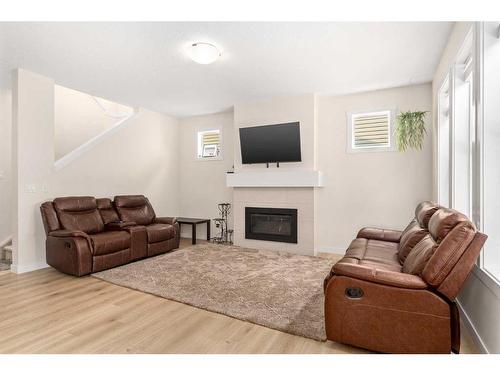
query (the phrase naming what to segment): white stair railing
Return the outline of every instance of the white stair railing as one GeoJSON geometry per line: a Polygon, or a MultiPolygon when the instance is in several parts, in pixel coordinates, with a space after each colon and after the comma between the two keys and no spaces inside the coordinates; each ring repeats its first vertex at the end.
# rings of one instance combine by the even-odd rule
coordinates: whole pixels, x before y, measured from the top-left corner
{"type": "Polygon", "coordinates": [[[139,114],[139,109],[135,109],[133,113],[129,116],[121,119],[112,127],[97,135],[81,145],[64,156],[56,161],[54,166],[57,171],[61,169],[75,160],[103,141],[119,131],[131,123],[131,120],[139,114]]]}

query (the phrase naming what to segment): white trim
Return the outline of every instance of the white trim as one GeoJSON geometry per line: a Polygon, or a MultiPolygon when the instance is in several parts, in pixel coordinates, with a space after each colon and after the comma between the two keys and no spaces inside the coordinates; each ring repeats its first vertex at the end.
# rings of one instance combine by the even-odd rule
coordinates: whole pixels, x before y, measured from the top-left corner
{"type": "Polygon", "coordinates": [[[468,60],[472,58],[474,47],[474,25],[472,25],[464,38],[461,46],[455,58],[454,64],[466,65],[468,60]]]}
{"type": "MultiPolygon", "coordinates": [[[[472,200],[474,204],[473,218],[478,229],[484,232],[484,148],[483,144],[484,134],[484,104],[483,102],[484,94],[484,22],[476,22],[474,25],[474,45],[473,47],[475,56],[474,79],[475,83],[474,87],[475,93],[475,114],[476,125],[475,129],[476,133],[475,139],[476,143],[476,162],[474,188],[472,200]]],[[[483,249],[480,254],[477,264],[479,265],[478,270],[474,269],[476,275],[487,287],[489,283],[499,283],[489,272],[484,270],[484,260],[485,254],[483,249]]],[[[494,292],[499,290],[498,284],[495,288],[489,288],[494,292]]]]}
{"type": "Polygon", "coordinates": [[[196,139],[196,146],[195,161],[219,161],[223,160],[223,131],[222,127],[207,127],[205,128],[197,128],[195,133],[196,139]],[[215,157],[199,157],[198,150],[199,152],[200,142],[199,138],[201,133],[214,132],[219,131],[219,155],[215,157]]]}
{"type": "Polygon", "coordinates": [[[127,118],[129,118],[135,111],[133,108],[129,107],[127,108],[132,109],[132,114],[113,115],[109,110],[105,108],[101,101],[103,100],[107,101],[105,99],[90,95],[94,101],[104,113],[105,115],[114,119],[119,120],[127,118]]]}
{"type": "Polygon", "coordinates": [[[449,206],[450,208],[455,206],[455,138],[455,96],[456,78],[455,67],[453,63],[450,67],[448,75],[449,74],[450,79],[449,82],[449,97],[450,101],[449,108],[449,168],[449,206]]]}
{"type": "Polygon", "coordinates": [[[376,109],[355,111],[351,111],[346,113],[346,133],[347,137],[346,146],[346,152],[349,153],[381,152],[391,152],[396,151],[394,131],[395,127],[396,114],[397,110],[396,108],[384,108],[380,109],[376,109]],[[379,147],[371,147],[355,148],[353,144],[353,134],[352,117],[357,115],[368,114],[380,113],[381,112],[389,112],[389,146],[379,147]]]}
{"type": "Polygon", "coordinates": [[[437,118],[437,193],[438,203],[446,206],[450,206],[451,169],[450,148],[451,124],[450,81],[450,74],[448,73],[445,77],[437,93],[437,105],[438,109],[437,118]],[[448,183],[447,202],[443,202],[442,199],[443,193],[441,183],[442,172],[441,167],[441,158],[443,154],[441,140],[442,134],[442,126],[444,125],[441,120],[444,116],[443,105],[441,98],[444,98],[448,101],[446,117],[448,136],[448,183]]]}
{"type": "Polygon", "coordinates": [[[478,332],[467,313],[464,309],[459,300],[457,298],[456,302],[460,312],[462,318],[461,320],[468,330],[473,340],[479,349],[483,354],[490,354],[486,346],[480,336],[478,332]]]}
{"type": "Polygon", "coordinates": [[[482,268],[477,265],[475,265],[472,271],[472,272],[483,284],[486,287],[494,294],[495,294],[498,299],[500,299],[500,283],[494,276],[489,273],[487,269],[482,268]]]}
{"type": "Polygon", "coordinates": [[[11,264],[11,271],[17,274],[20,274],[30,272],[41,269],[50,267],[44,262],[37,262],[39,263],[35,263],[23,265],[11,264]]]}
{"type": "Polygon", "coordinates": [[[323,174],[319,171],[295,169],[293,170],[290,169],[282,171],[264,171],[228,173],[226,175],[226,186],[235,188],[244,187],[266,187],[270,188],[283,187],[309,187],[311,188],[324,186],[323,178],[323,174]]]}
{"type": "Polygon", "coordinates": [[[341,255],[345,255],[346,250],[348,246],[322,246],[316,250],[316,254],[321,253],[325,253],[341,255]]]}
{"type": "Polygon", "coordinates": [[[455,103],[457,82],[458,79],[463,80],[463,71],[461,72],[459,68],[470,54],[473,47],[473,33],[474,27],[471,27],[464,38],[461,46],[452,63],[451,64],[449,74],[450,79],[449,81],[450,105],[449,110],[450,132],[450,146],[449,150],[450,154],[450,160],[449,207],[456,207],[455,181],[456,177],[455,142],[456,115],[455,113],[456,107],[455,103]]]}
{"type": "Polygon", "coordinates": [[[133,114],[119,121],[111,128],[97,135],[62,157],[56,161],[54,165],[56,171],[61,169],[68,165],[93,148],[120,130],[130,125],[132,123],[129,121],[136,117],[140,112],[140,110],[136,110],[133,114]]]}

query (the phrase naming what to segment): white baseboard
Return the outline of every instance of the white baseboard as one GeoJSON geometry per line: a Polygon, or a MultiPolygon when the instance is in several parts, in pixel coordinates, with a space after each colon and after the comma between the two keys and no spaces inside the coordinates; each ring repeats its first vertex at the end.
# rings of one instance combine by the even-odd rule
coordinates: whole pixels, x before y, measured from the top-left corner
{"type": "Polygon", "coordinates": [[[38,262],[40,263],[36,263],[23,265],[12,264],[11,267],[11,271],[15,273],[20,274],[30,272],[41,269],[49,267],[45,262],[38,262]]]}
{"type": "Polygon", "coordinates": [[[323,246],[318,248],[316,253],[329,253],[333,254],[344,255],[346,251],[347,247],[348,246],[343,247],[339,246],[338,247],[334,246],[329,246],[325,247],[323,246]]]}
{"type": "Polygon", "coordinates": [[[483,341],[477,331],[474,325],[458,299],[457,298],[456,302],[459,309],[462,320],[462,321],[467,328],[472,338],[480,351],[484,354],[489,354],[489,352],[483,341]]]}

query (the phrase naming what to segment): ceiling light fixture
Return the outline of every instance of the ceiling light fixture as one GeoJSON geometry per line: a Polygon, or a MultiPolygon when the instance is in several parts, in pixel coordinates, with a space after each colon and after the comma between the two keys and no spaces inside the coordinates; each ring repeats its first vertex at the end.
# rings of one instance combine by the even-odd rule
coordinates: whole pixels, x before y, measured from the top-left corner
{"type": "Polygon", "coordinates": [[[200,64],[210,64],[216,61],[221,55],[221,53],[216,46],[213,45],[213,44],[201,42],[197,42],[192,44],[189,49],[189,54],[191,59],[196,62],[200,64]]]}

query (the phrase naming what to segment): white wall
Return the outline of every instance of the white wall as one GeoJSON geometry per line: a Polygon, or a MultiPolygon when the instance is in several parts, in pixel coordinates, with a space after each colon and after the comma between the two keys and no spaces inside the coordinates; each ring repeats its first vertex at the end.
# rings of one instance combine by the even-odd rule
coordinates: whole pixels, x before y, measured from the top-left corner
{"type": "Polygon", "coordinates": [[[12,144],[14,203],[12,219],[14,220],[13,241],[13,258],[12,269],[16,272],[29,271],[43,266],[45,262],[45,254],[42,224],[38,207],[40,203],[48,197],[48,193],[44,192],[46,181],[50,179],[54,158],[54,84],[51,79],[24,71],[18,70],[13,73],[13,91],[12,95],[13,105],[13,123],[12,144]],[[38,186],[38,192],[29,193],[33,186],[38,186]]]}
{"type": "MultiPolygon", "coordinates": [[[[470,329],[473,334],[476,341],[481,350],[492,353],[500,353],[500,328],[499,324],[500,308],[500,288],[498,284],[492,280],[481,270],[477,267],[475,267],[459,296],[458,300],[462,310],[462,319],[470,329]]],[[[437,104],[438,92],[449,70],[451,65],[455,62],[455,58],[459,51],[472,24],[468,22],[457,22],[452,31],[433,80],[433,113],[436,125],[437,123],[437,104]]],[[[434,177],[433,192],[435,199],[437,196],[437,144],[435,141],[433,145],[434,164],[434,177]]]]}
{"type": "MultiPolygon", "coordinates": [[[[85,93],[57,85],[55,85],[54,95],[55,93],[55,154],[56,160],[60,158],[92,138],[113,127],[119,120],[107,115],[90,95],[85,93]]],[[[133,114],[133,108],[99,98],[99,102],[104,106],[104,108],[112,113],[121,114],[133,114]]]]}
{"type": "MultiPolygon", "coordinates": [[[[178,181],[179,187],[179,216],[206,218],[212,219],[220,216],[216,204],[225,202],[233,203],[232,189],[226,186],[226,172],[230,170],[234,164],[233,153],[233,111],[221,113],[179,119],[179,177],[178,181]],[[199,131],[221,129],[221,160],[197,160],[197,132],[199,131]]],[[[206,225],[198,225],[197,230],[197,238],[206,239],[206,225]]],[[[183,226],[181,236],[186,237],[191,237],[191,226],[183,226]]],[[[218,231],[212,221],[212,236],[216,235],[218,231]]],[[[228,225],[232,228],[232,214],[228,225]]]]}
{"type": "Polygon", "coordinates": [[[56,171],[54,165],[54,83],[51,79],[23,70],[19,70],[14,73],[13,88],[14,148],[13,152],[15,168],[14,180],[16,196],[14,200],[17,206],[13,208],[13,214],[17,224],[14,233],[13,271],[23,272],[42,267],[45,263],[45,235],[38,207],[42,202],[59,196],[80,195],[90,195],[98,197],[112,197],[119,194],[144,194],[150,198],[158,216],[178,216],[178,121],[173,118],[143,109],[112,137],[106,139],[63,169],[56,171]]]}
{"type": "MultiPolygon", "coordinates": [[[[432,150],[431,146],[432,136],[431,126],[427,125],[428,134],[425,139],[423,151],[409,150],[405,152],[386,152],[346,153],[347,133],[347,113],[351,111],[367,111],[384,108],[396,108],[400,111],[414,110],[431,111],[431,84],[424,84],[343,96],[320,96],[318,102],[318,161],[317,168],[325,174],[325,187],[316,189],[316,216],[317,250],[343,253],[360,228],[366,226],[403,229],[414,215],[414,210],[418,202],[432,198],[432,150]]],[[[430,122],[430,114],[426,121],[430,122]]]]}
{"type": "Polygon", "coordinates": [[[235,127],[234,138],[235,157],[234,161],[235,165],[235,171],[254,170],[266,170],[266,164],[241,165],[241,152],[239,140],[239,127],[245,127],[292,122],[300,122],[301,149],[302,157],[302,162],[294,163],[284,163],[280,164],[280,168],[285,169],[294,168],[309,169],[311,170],[315,168],[315,99],[315,95],[311,94],[287,97],[281,97],[246,103],[239,103],[234,106],[234,123],[235,127]]]}
{"type": "Polygon", "coordinates": [[[11,173],[11,130],[12,126],[11,111],[11,94],[10,90],[0,89],[0,244],[12,234],[11,207],[12,194],[11,173]]]}
{"type": "MultiPolygon", "coordinates": [[[[274,249],[273,244],[244,240],[243,206],[259,202],[261,206],[296,207],[306,214],[303,221],[299,227],[303,229],[301,237],[308,248],[294,251],[306,254],[324,251],[343,253],[360,228],[364,226],[374,226],[399,229],[403,229],[412,218],[417,204],[432,197],[432,137],[431,114],[427,116],[428,130],[423,151],[410,150],[403,152],[346,153],[347,132],[347,112],[354,111],[393,108],[403,111],[410,110],[431,110],[432,93],[430,84],[424,84],[343,96],[306,95],[239,104],[235,105],[234,143],[236,171],[257,170],[268,172],[264,165],[241,165],[241,160],[238,131],[239,127],[300,120],[303,156],[303,163],[283,163],[281,168],[317,169],[324,174],[325,187],[313,189],[282,189],[280,199],[269,189],[234,189],[235,215],[241,218],[235,222],[235,239],[238,244],[249,247],[264,246],[274,249]],[[298,193],[303,194],[298,201],[298,193]],[[289,195],[294,197],[290,202],[289,195]]],[[[278,244],[282,248],[292,251],[287,244],[278,244]]]]}
{"type": "MultiPolygon", "coordinates": [[[[234,106],[234,157],[235,173],[242,173],[248,171],[259,171],[263,173],[297,169],[308,170],[314,170],[316,165],[316,96],[311,94],[297,96],[281,97],[245,103],[239,103],[234,106]],[[281,163],[278,170],[275,165],[271,164],[269,170],[265,164],[242,165],[239,137],[239,128],[244,127],[275,124],[300,121],[301,149],[302,161],[294,163],[281,163]]],[[[234,188],[233,194],[234,206],[234,239],[236,245],[252,248],[286,251],[306,255],[315,255],[314,188],[234,188]],[[245,207],[260,207],[293,208],[298,210],[297,225],[297,244],[255,240],[245,238],[245,207]]]]}

